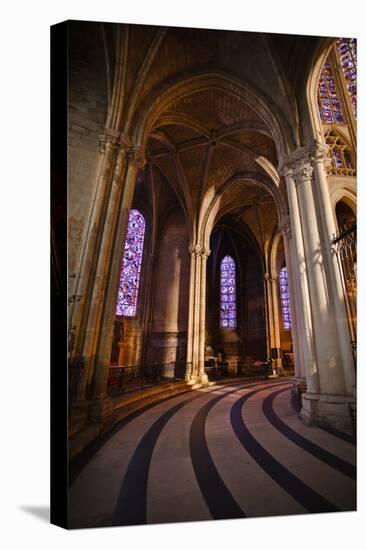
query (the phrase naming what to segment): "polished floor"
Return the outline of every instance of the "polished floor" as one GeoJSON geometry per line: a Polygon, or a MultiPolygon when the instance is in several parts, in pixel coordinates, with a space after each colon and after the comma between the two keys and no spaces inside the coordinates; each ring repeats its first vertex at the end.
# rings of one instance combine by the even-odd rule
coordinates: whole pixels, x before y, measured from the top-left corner
{"type": "Polygon", "coordinates": [[[70,470],[69,524],[71,528],[252,517],[356,510],[356,452],[354,443],[349,436],[339,433],[330,433],[319,428],[306,426],[298,417],[291,401],[291,380],[273,379],[264,382],[248,383],[237,381],[229,385],[218,385],[181,395],[149,407],[123,422],[75,463],[70,470]]]}

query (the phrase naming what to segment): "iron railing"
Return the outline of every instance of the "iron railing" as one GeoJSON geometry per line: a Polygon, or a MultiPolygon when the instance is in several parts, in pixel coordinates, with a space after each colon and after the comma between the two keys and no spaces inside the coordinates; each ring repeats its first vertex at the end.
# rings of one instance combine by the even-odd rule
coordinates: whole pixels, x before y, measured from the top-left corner
{"type": "Polygon", "coordinates": [[[357,226],[354,224],[345,228],[334,236],[331,242],[332,248],[336,255],[341,279],[343,292],[347,315],[347,318],[355,366],[356,366],[357,334],[356,321],[357,323],[357,226]]]}
{"type": "Polygon", "coordinates": [[[271,363],[266,361],[258,364],[254,364],[238,363],[237,366],[236,373],[230,373],[229,369],[228,364],[216,365],[209,365],[205,367],[205,373],[207,374],[209,381],[213,381],[221,379],[229,376],[236,376],[250,380],[264,379],[268,378],[269,373],[272,373],[271,363]]]}
{"type": "Polygon", "coordinates": [[[183,380],[177,377],[177,367],[176,363],[170,363],[166,364],[161,364],[134,366],[110,366],[107,385],[107,393],[110,397],[114,397],[123,394],[132,392],[163,383],[174,383],[178,380],[183,380]]]}
{"type": "Polygon", "coordinates": [[[215,366],[206,366],[204,370],[207,375],[209,381],[219,380],[220,379],[228,376],[229,374],[228,369],[228,365],[224,364],[225,365],[215,366]]]}
{"type": "Polygon", "coordinates": [[[238,376],[251,380],[264,379],[268,379],[269,373],[273,374],[272,373],[271,361],[265,361],[258,364],[252,364],[238,363],[238,376]]]}

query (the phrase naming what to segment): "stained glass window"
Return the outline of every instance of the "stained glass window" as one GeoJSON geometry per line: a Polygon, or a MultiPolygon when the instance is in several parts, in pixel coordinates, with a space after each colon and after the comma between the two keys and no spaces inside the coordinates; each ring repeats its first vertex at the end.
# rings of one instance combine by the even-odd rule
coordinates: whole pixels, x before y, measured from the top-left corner
{"type": "Polygon", "coordinates": [[[322,122],[327,123],[342,123],[344,120],[340,102],[338,96],[331,66],[329,60],[327,60],[324,65],[318,83],[318,93],[317,95],[319,112],[322,122]]]}
{"type": "Polygon", "coordinates": [[[125,245],[124,256],[122,262],[121,272],[118,293],[116,312],[117,315],[132,316],[136,315],[139,286],[145,231],[145,220],[141,213],[136,209],[132,209],[129,214],[128,227],[125,245]]]}
{"type": "Polygon", "coordinates": [[[231,256],[225,256],[221,262],[220,293],[221,300],[220,309],[220,319],[222,328],[236,328],[236,285],[235,262],[231,256]]]}
{"type": "Polygon", "coordinates": [[[339,56],[339,58],[349,95],[354,109],[355,117],[357,117],[357,43],[356,39],[351,39],[339,38],[336,43],[339,56]]]}
{"type": "Polygon", "coordinates": [[[280,272],[279,283],[280,281],[280,293],[282,310],[282,314],[283,324],[284,330],[288,331],[291,330],[291,319],[289,297],[287,268],[283,267],[280,272]]]}

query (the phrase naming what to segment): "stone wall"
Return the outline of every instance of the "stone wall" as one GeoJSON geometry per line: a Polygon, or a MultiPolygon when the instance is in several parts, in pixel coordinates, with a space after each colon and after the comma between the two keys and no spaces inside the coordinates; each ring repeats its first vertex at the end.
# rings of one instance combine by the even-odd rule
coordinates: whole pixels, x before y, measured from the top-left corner
{"type": "Polygon", "coordinates": [[[68,109],[68,222],[69,238],[68,242],[69,266],[69,275],[73,276],[76,266],[85,223],[87,218],[95,187],[100,132],[106,121],[107,105],[107,93],[104,56],[101,31],[99,24],[92,25],[79,22],[69,22],[69,70],[68,109]],[[91,42],[94,46],[92,51],[88,46],[91,42]]]}
{"type": "Polygon", "coordinates": [[[161,232],[160,244],[158,251],[155,291],[149,341],[147,352],[147,361],[158,362],[185,361],[186,347],[186,339],[188,320],[189,284],[190,268],[188,248],[188,237],[184,215],[180,210],[174,210],[169,216],[161,232]]]}

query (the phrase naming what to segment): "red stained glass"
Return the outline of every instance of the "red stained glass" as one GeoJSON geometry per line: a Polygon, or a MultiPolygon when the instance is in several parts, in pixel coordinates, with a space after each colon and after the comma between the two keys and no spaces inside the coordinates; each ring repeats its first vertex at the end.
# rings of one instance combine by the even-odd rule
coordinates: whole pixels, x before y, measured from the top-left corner
{"type": "Polygon", "coordinates": [[[236,281],[235,262],[231,256],[225,256],[221,262],[220,293],[221,300],[220,301],[220,314],[221,328],[236,328],[236,281]]]}
{"type": "Polygon", "coordinates": [[[117,302],[116,315],[132,316],[136,315],[140,277],[145,231],[145,221],[143,216],[138,210],[132,209],[129,215],[128,227],[125,245],[124,257],[122,263],[117,302]]]}

